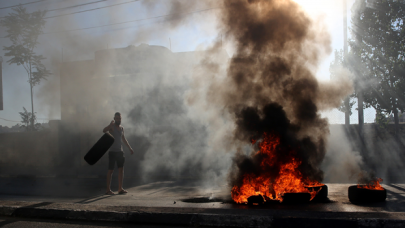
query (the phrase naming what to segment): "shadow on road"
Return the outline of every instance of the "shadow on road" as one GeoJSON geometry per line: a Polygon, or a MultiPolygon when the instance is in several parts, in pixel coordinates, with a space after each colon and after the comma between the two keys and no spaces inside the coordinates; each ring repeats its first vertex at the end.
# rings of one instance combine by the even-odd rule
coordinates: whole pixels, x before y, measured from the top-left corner
{"type": "Polygon", "coordinates": [[[93,197],[91,197],[80,201],[74,202],[76,203],[83,204],[87,204],[101,200],[109,198],[115,195],[98,195],[93,197]]]}

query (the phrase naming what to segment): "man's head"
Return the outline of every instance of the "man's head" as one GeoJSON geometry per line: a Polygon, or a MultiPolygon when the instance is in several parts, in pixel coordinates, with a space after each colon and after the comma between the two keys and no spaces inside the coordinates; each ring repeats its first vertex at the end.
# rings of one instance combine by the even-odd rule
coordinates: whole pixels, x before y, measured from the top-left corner
{"type": "Polygon", "coordinates": [[[121,123],[121,114],[118,112],[117,111],[114,115],[114,120],[115,124],[119,126],[121,123]]]}

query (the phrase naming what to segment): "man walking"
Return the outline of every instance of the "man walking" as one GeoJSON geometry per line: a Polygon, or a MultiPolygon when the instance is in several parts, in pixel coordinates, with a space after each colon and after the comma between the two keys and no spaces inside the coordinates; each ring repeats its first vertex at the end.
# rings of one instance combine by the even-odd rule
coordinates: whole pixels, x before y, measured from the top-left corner
{"type": "Polygon", "coordinates": [[[121,114],[117,111],[114,116],[114,120],[108,126],[103,129],[103,133],[109,132],[115,139],[113,144],[110,148],[109,153],[109,164],[107,176],[107,190],[106,195],[114,195],[115,193],[111,191],[110,187],[112,176],[114,169],[115,163],[117,163],[118,171],[118,183],[119,185],[118,190],[118,194],[124,194],[128,192],[123,189],[123,177],[124,173],[123,168],[125,161],[124,153],[123,151],[122,142],[124,142],[131,152],[131,156],[134,153],[126,138],[125,139],[124,129],[121,123],[121,114]]]}

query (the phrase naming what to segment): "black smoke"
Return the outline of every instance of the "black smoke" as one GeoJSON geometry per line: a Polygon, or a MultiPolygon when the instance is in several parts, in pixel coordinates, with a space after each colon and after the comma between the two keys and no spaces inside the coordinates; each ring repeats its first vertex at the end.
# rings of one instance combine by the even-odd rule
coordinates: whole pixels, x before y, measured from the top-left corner
{"type": "Polygon", "coordinates": [[[234,159],[235,166],[233,171],[230,176],[230,182],[231,186],[241,186],[244,174],[248,173],[252,173],[259,177],[262,174],[274,180],[278,176],[281,165],[291,161],[292,157],[297,158],[302,162],[298,168],[301,173],[312,180],[322,181],[323,177],[323,172],[319,168],[325,154],[324,141],[316,142],[312,141],[310,137],[299,138],[300,126],[296,124],[291,123],[281,105],[274,103],[266,104],[262,109],[255,107],[244,107],[235,115],[236,122],[235,137],[243,141],[250,141],[254,142],[262,140],[265,134],[269,134],[279,138],[280,143],[275,149],[275,156],[271,158],[274,163],[264,168],[259,166],[262,161],[267,155],[260,153],[256,153],[257,149],[250,155],[245,155],[238,153],[234,159]],[[321,145],[316,144],[321,143],[321,145]]]}

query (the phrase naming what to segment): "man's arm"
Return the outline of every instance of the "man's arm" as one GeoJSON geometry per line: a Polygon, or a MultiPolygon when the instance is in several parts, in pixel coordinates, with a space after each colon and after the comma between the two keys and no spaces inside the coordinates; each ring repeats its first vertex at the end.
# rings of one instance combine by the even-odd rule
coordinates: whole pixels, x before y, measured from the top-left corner
{"type": "Polygon", "coordinates": [[[129,144],[126,138],[124,133],[124,129],[123,128],[122,140],[127,146],[131,152],[131,155],[134,153],[133,150],[129,144]]]}
{"type": "Polygon", "coordinates": [[[111,133],[112,128],[112,124],[114,124],[114,121],[111,121],[110,125],[109,125],[103,129],[103,133],[107,133],[105,132],[110,131],[111,133]]]}

